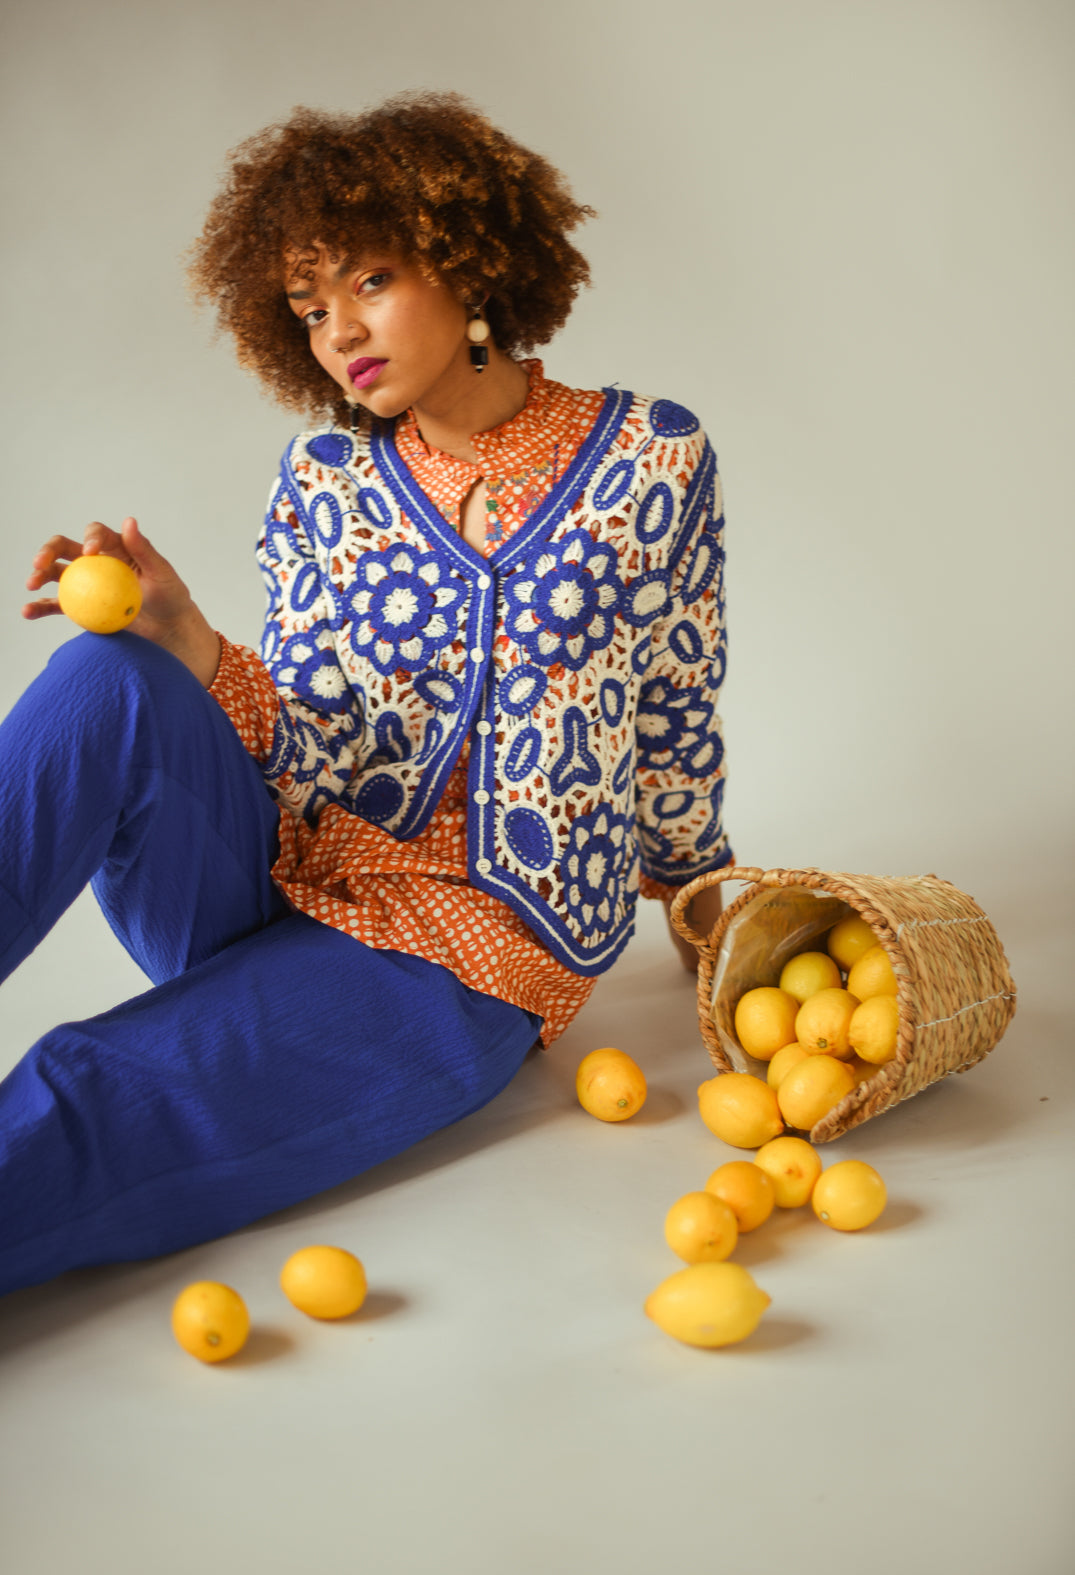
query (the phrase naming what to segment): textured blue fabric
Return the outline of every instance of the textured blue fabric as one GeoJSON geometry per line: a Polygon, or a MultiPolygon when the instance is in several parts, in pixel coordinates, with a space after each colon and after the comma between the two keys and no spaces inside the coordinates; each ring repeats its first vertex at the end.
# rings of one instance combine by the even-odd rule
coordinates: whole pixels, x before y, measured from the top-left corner
{"type": "Polygon", "coordinates": [[[33,948],[89,879],[116,934],[157,985],[129,1002],[84,1022],[62,1024],[42,1037],[0,1085],[0,1293],[45,1280],[74,1266],[157,1255],[212,1238],[348,1179],[484,1105],[509,1082],[537,1038],[538,1017],[469,989],[438,964],[365,945],[288,908],[268,876],[276,848],[277,812],[257,770],[219,706],[176,660],[141,638],[80,635],[60,649],[0,727],[0,979],[33,948]]]}

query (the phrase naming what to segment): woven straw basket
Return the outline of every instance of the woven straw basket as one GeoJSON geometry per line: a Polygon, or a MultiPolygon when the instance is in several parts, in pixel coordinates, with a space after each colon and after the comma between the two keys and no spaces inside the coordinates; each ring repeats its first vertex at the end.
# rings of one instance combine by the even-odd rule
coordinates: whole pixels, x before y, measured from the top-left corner
{"type": "Polygon", "coordinates": [[[814,945],[839,920],[855,912],[871,927],[890,958],[898,985],[899,1027],[896,1054],[865,1084],[860,1084],[815,1125],[809,1135],[812,1142],[828,1142],[951,1073],[965,1071],[985,1057],[1001,1038],[1015,1012],[1016,990],[998,937],[988,918],[967,894],[934,875],[898,877],[733,866],[700,876],[677,893],[671,912],[674,928],[699,950],[698,1006],[701,1035],[718,1072],[749,1071],[765,1077],[765,1064],[746,1055],[734,1037],[734,1010],[739,997],[750,987],[776,985],[787,958],[814,945]],[[709,937],[698,936],[683,920],[686,905],[700,890],[731,879],[753,883],[722,912],[709,937]]]}

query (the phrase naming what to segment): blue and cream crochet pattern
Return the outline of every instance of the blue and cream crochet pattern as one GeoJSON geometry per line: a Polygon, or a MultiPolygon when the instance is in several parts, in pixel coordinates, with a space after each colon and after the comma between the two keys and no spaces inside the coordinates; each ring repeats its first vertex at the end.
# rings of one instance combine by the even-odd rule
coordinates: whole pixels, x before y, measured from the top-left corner
{"type": "Polygon", "coordinates": [[[261,653],[281,700],[264,776],[290,811],[313,825],[326,804],[337,803],[405,841],[427,825],[466,739],[470,739],[468,857],[471,882],[514,909],[561,962],[583,976],[606,971],[630,938],[640,873],[673,887],[730,861],[722,825],[723,747],[717,701],[725,669],[722,509],[715,455],[693,414],[672,402],[606,389],[601,413],[574,460],[541,507],[486,559],[456,533],[417,484],[396,450],[391,422],[354,435],[335,427],[302,434],[286,450],[257,550],[269,602],[261,653]]]}

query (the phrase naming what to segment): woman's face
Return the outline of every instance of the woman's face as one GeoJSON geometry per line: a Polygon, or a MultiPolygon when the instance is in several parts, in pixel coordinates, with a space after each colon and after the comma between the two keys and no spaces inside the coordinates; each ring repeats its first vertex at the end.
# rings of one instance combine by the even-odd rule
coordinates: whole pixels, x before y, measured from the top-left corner
{"type": "Polygon", "coordinates": [[[428,280],[416,266],[389,250],[374,249],[349,259],[317,247],[315,251],[287,255],[285,287],[289,304],[306,329],[314,357],[338,385],[375,415],[390,418],[413,406],[433,410],[446,409],[473,380],[466,335],[467,310],[445,285],[428,280]]]}

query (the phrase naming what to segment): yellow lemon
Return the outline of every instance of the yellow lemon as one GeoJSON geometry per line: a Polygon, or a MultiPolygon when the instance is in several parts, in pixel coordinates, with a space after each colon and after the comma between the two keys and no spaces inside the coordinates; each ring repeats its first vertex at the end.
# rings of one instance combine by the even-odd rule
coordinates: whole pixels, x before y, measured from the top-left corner
{"type": "Polygon", "coordinates": [[[837,1163],[823,1172],[815,1185],[810,1202],[817,1217],[832,1228],[843,1231],[853,1231],[866,1227],[880,1216],[887,1202],[887,1192],[883,1180],[873,1167],[861,1161],[851,1160],[837,1163]]]}
{"type": "Polygon", "coordinates": [[[867,1081],[875,1075],[879,1069],[877,1065],[866,1061],[856,1054],[844,1063],[852,1071],[857,1084],[867,1081]]]}
{"type": "Polygon", "coordinates": [[[812,1054],[821,1053],[840,1058],[850,1055],[851,1047],[848,1035],[851,1018],[861,1001],[848,990],[840,988],[826,988],[809,998],[799,1009],[796,1019],[796,1040],[812,1054]]]}
{"type": "Polygon", "coordinates": [[[799,1207],[808,1201],[822,1168],[821,1160],[815,1149],[802,1138],[785,1134],[770,1141],[757,1151],[754,1162],[768,1174],[773,1182],[777,1206],[784,1208],[799,1207]]]}
{"type": "Polygon", "coordinates": [[[779,983],[780,988],[794,996],[800,1004],[824,988],[839,988],[842,983],[840,972],[836,963],[826,952],[808,951],[799,954],[788,961],[781,972],[779,983]]]}
{"type": "Polygon", "coordinates": [[[785,1046],[776,1053],[768,1065],[767,1081],[772,1088],[778,1088],[783,1078],[792,1067],[807,1057],[810,1053],[805,1047],[796,1042],[785,1046]]]}
{"type": "Polygon", "coordinates": [[[829,933],[826,945],[829,954],[845,972],[849,971],[860,956],[878,944],[876,935],[867,923],[856,914],[839,921],[829,933]]]}
{"type": "Polygon", "coordinates": [[[705,1125],[721,1140],[735,1147],[756,1148],[783,1130],[776,1092],[760,1079],[745,1073],[723,1073],[699,1085],[698,1093],[700,1114],[705,1125]]]}
{"type": "Polygon", "coordinates": [[[139,579],[131,567],[119,559],[103,554],[76,557],[65,567],[58,582],[57,597],[62,611],[73,621],[85,629],[98,633],[114,633],[126,627],[139,612],[142,598],[139,579]]]}
{"type": "Polygon", "coordinates": [[[799,1003],[789,992],[775,987],[760,987],[744,993],[735,1008],[734,1021],[736,1035],[744,1051],[757,1059],[769,1060],[775,1052],[795,1039],[794,1025],[799,1003]]]}
{"type": "Polygon", "coordinates": [[[576,1073],[576,1091],[579,1102],[588,1113],[603,1121],[616,1122],[628,1119],[642,1107],[648,1093],[644,1074],[630,1056],[620,1050],[606,1047],[592,1051],[581,1060],[576,1073]]]}
{"type": "Polygon", "coordinates": [[[665,1239],[673,1251],[687,1263],[724,1261],[734,1251],[739,1233],[736,1215],[730,1206],[709,1191],[696,1191],[684,1195],[669,1209],[664,1226],[665,1239]]]}
{"type": "Polygon", "coordinates": [[[859,1005],[852,1016],[849,1028],[849,1039],[852,1046],[862,1060],[879,1065],[892,1059],[896,1051],[899,1018],[896,998],[888,993],[867,998],[859,1005]]]}
{"type": "Polygon", "coordinates": [[[180,1292],[172,1307],[171,1322],[175,1338],[182,1348],[205,1363],[217,1363],[233,1355],[243,1347],[249,1334],[250,1318],[244,1301],[235,1290],[219,1282],[201,1281],[190,1284],[180,1292]]]}
{"type": "Polygon", "coordinates": [[[730,1207],[736,1217],[739,1233],[751,1231],[768,1219],[775,1204],[775,1190],[769,1176],[751,1161],[742,1160],[727,1162],[716,1169],[706,1182],[705,1189],[730,1207]]]}
{"type": "Polygon", "coordinates": [[[280,1286],[288,1300],[300,1311],[318,1319],[335,1319],[349,1316],[361,1306],[367,1294],[367,1281],[364,1268],[360,1260],[348,1251],[335,1246],[315,1245],[297,1251],[285,1263],[280,1275],[280,1286]]]}
{"type": "Polygon", "coordinates": [[[807,1132],[856,1086],[855,1076],[844,1063],[827,1055],[810,1055],[790,1071],[780,1084],[777,1094],[780,1111],[788,1125],[807,1132]]]}
{"type": "Polygon", "coordinates": [[[711,1348],[736,1343],[746,1338],[753,1332],[771,1301],[770,1296],[758,1287],[747,1270],[733,1262],[695,1264],[672,1274],[653,1291],[644,1303],[644,1311],[665,1333],[687,1344],[711,1348]]]}
{"type": "Polygon", "coordinates": [[[898,990],[897,981],[889,958],[883,946],[876,945],[860,957],[849,972],[847,989],[861,1001],[883,994],[895,996],[898,990]]]}

